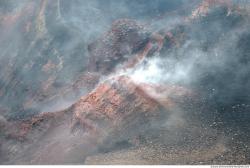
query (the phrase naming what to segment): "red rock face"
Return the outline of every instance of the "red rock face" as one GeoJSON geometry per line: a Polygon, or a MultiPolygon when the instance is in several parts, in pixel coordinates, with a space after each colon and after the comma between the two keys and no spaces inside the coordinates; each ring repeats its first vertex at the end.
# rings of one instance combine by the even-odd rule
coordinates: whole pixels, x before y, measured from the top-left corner
{"type": "MultiPolygon", "coordinates": [[[[128,141],[134,142],[137,137],[147,131],[160,127],[162,122],[165,122],[169,115],[168,110],[174,106],[174,102],[166,97],[165,97],[163,101],[147,93],[148,89],[147,88],[158,90],[160,88],[154,88],[153,86],[141,85],[135,84],[128,76],[120,76],[111,79],[97,86],[97,88],[87,95],[83,97],[77,102],[66,110],[52,113],[43,113],[25,121],[21,121],[10,123],[5,127],[5,135],[6,139],[23,143],[29,146],[33,146],[39,153],[28,157],[36,163],[46,163],[50,162],[55,163],[59,163],[56,161],[46,157],[47,150],[56,151],[59,147],[57,144],[52,146],[48,149],[45,147],[41,150],[38,144],[43,144],[48,141],[52,143],[60,141],[60,144],[64,144],[64,149],[61,149],[61,154],[57,158],[67,158],[69,157],[65,150],[75,150],[81,148],[82,145],[90,147],[87,151],[91,151],[95,149],[103,148],[108,149],[113,147],[117,142],[128,141]],[[68,138],[61,138],[63,137],[67,135],[68,138]],[[74,146],[75,142],[79,145],[74,146]],[[54,131],[56,134],[52,135],[54,131]],[[43,160],[37,160],[39,158],[43,160]]],[[[89,155],[87,152],[83,155],[89,155]]],[[[9,148],[6,143],[6,148],[9,148]]],[[[19,150],[22,154],[22,149],[19,150]]]]}
{"type": "MultiPolygon", "coordinates": [[[[82,132],[89,134],[95,138],[92,139],[102,139],[98,142],[93,143],[97,145],[102,144],[111,138],[113,142],[128,138],[135,137],[150,128],[152,124],[160,126],[160,120],[165,120],[168,115],[168,110],[175,106],[174,100],[169,97],[163,95],[174,95],[180,98],[190,93],[184,89],[146,84],[137,84],[127,76],[119,76],[110,79],[98,85],[93,91],[82,98],[67,109],[59,112],[51,113],[42,113],[31,118],[25,121],[19,121],[7,124],[5,128],[6,130],[5,134],[8,139],[15,139],[23,142],[28,141],[34,137],[40,137],[54,129],[58,129],[59,126],[54,123],[64,124],[70,131],[72,135],[77,131],[82,130],[82,132]]],[[[98,82],[102,74],[108,74],[114,71],[115,66],[122,63],[124,68],[133,68],[147,57],[153,55],[153,53],[161,50],[165,41],[169,41],[174,45],[178,45],[171,31],[162,35],[156,32],[152,36],[144,29],[146,28],[135,21],[127,19],[116,20],[112,25],[111,29],[99,39],[89,45],[88,49],[90,56],[88,68],[90,72],[81,74],[78,79],[72,85],[64,87],[59,95],[54,95],[53,97],[61,96],[69,94],[73,90],[78,91],[83,88],[93,88],[98,82]],[[157,48],[152,48],[156,42],[157,48]]],[[[41,38],[45,35],[47,28],[45,24],[44,15],[45,10],[49,3],[45,0],[40,3],[41,5],[37,18],[38,37],[41,38]]],[[[25,107],[33,106],[33,100],[40,99],[43,95],[50,94],[55,77],[51,76],[41,84],[42,93],[31,100],[25,103],[25,107]]],[[[44,73],[51,74],[60,67],[49,60],[40,68],[44,73]]],[[[48,101],[54,98],[47,98],[48,101]]]]}
{"type": "Polygon", "coordinates": [[[227,7],[229,13],[232,7],[232,3],[231,0],[204,0],[199,6],[198,8],[197,8],[192,12],[191,19],[195,19],[197,18],[206,16],[213,7],[219,6],[223,6],[227,7]]]}
{"type": "MultiPolygon", "coordinates": [[[[145,91],[148,91],[145,84],[143,85],[138,85],[133,82],[130,78],[125,76],[120,76],[107,81],[101,84],[94,90],[89,94],[81,98],[78,102],[73,105],[68,109],[64,111],[53,113],[43,113],[29,120],[15,124],[17,127],[19,129],[12,133],[13,138],[20,137],[17,139],[23,139],[29,134],[32,129],[37,129],[36,126],[39,125],[43,125],[43,123],[50,123],[53,125],[50,121],[56,119],[66,114],[72,115],[73,119],[72,128],[73,130],[80,125],[80,127],[88,132],[93,133],[98,132],[102,132],[102,130],[111,129],[122,128],[125,124],[132,128],[134,124],[143,124],[137,121],[144,120],[150,122],[154,117],[158,118],[162,115],[167,113],[167,108],[172,106],[171,99],[167,104],[167,97],[165,97],[165,104],[160,104],[156,97],[150,95],[145,91]]],[[[151,90],[155,88],[150,86],[151,90]]]]}
{"type": "MultiPolygon", "coordinates": [[[[55,141],[57,136],[45,136],[50,134],[51,130],[56,130],[59,132],[64,132],[68,134],[68,136],[80,139],[81,136],[86,135],[90,137],[92,145],[99,148],[110,148],[117,142],[128,140],[132,141],[140,135],[152,129],[158,129],[168,119],[169,111],[170,110],[175,107],[175,100],[165,94],[160,93],[168,93],[179,97],[180,100],[182,96],[188,95],[188,92],[180,88],[163,87],[144,84],[136,84],[133,80],[126,76],[120,76],[108,80],[101,84],[89,94],[83,97],[77,102],[66,110],[53,113],[43,113],[28,120],[9,124],[6,128],[6,138],[14,140],[18,140],[22,142],[29,142],[34,145],[39,142],[40,143],[47,140],[55,141]],[[45,137],[44,141],[39,139],[45,137]],[[61,130],[63,126],[65,130],[61,130]]],[[[82,140],[86,142],[90,140],[82,140]]],[[[64,142],[64,139],[59,140],[64,142]]]]}
{"type": "MultiPolygon", "coordinates": [[[[60,93],[53,95],[53,89],[56,78],[55,72],[62,67],[63,59],[56,64],[48,58],[41,67],[41,71],[49,76],[41,82],[40,93],[35,95],[24,103],[24,108],[28,108],[32,106],[34,100],[44,99],[51,101],[59,97],[67,95],[73,92],[80,92],[81,89],[86,88],[93,91],[83,96],[67,109],[56,112],[45,112],[25,120],[8,122],[5,118],[0,118],[0,135],[2,135],[7,142],[2,145],[9,149],[13,146],[8,145],[8,141],[17,142],[19,146],[26,146],[20,149],[20,153],[25,153],[28,148],[36,149],[30,152],[27,160],[20,160],[25,163],[60,163],[67,160],[71,154],[77,153],[79,158],[82,151],[93,148],[90,153],[84,153],[85,158],[98,148],[112,148],[117,142],[130,141],[134,143],[138,143],[138,137],[143,134],[147,138],[147,132],[160,129],[171,114],[171,110],[178,107],[178,103],[185,100],[185,98],[195,97],[194,93],[186,88],[174,85],[165,85],[161,84],[155,85],[147,83],[137,83],[128,76],[118,76],[111,78],[99,83],[100,78],[116,71],[117,64],[126,69],[129,68],[133,69],[139,64],[144,61],[146,57],[152,57],[156,52],[160,52],[167,43],[171,43],[170,47],[179,47],[184,39],[184,33],[175,32],[175,30],[171,31],[155,32],[150,35],[145,29],[146,28],[135,21],[126,19],[122,19],[114,22],[108,32],[88,46],[89,55],[87,69],[90,73],[86,71],[79,75],[77,79],[68,85],[60,88],[60,93]],[[51,157],[56,155],[59,159],[54,161],[51,157]]],[[[47,28],[45,25],[44,14],[49,1],[43,0],[36,19],[37,38],[44,38],[47,28]]],[[[193,12],[191,19],[202,16],[206,16],[212,6],[219,4],[228,4],[224,1],[205,0],[200,7],[193,12]]],[[[17,19],[14,17],[9,19],[11,23],[17,19]]],[[[26,30],[30,30],[29,25],[27,25],[26,30]]],[[[208,157],[213,159],[213,155],[208,157]]],[[[176,121],[176,117],[172,120],[176,121]]]]}
{"type": "MultiPolygon", "coordinates": [[[[150,31],[146,30],[146,27],[136,21],[128,19],[121,19],[113,22],[109,31],[88,45],[88,54],[82,63],[86,62],[83,72],[75,72],[75,77],[64,77],[68,80],[66,84],[60,77],[63,73],[68,73],[64,67],[69,67],[67,62],[74,61],[74,57],[64,52],[60,52],[58,48],[51,43],[55,37],[49,32],[53,31],[53,26],[49,24],[50,16],[57,17],[59,9],[59,4],[55,2],[50,2],[46,0],[41,0],[39,5],[32,3],[27,3],[27,7],[25,7],[19,12],[5,16],[8,19],[3,19],[3,25],[8,27],[3,29],[10,30],[10,26],[16,28],[21,26],[25,33],[20,34],[21,38],[27,37],[27,42],[23,42],[26,48],[30,48],[33,52],[26,53],[26,51],[19,56],[24,55],[30,56],[29,61],[21,63],[25,71],[34,73],[34,79],[29,79],[28,82],[22,81],[23,75],[15,71],[15,59],[2,62],[3,71],[7,71],[5,77],[4,81],[6,85],[0,89],[0,95],[8,95],[9,88],[15,92],[9,95],[17,94],[24,90],[25,92],[18,99],[15,107],[11,107],[11,112],[16,112],[16,109],[22,109],[21,113],[45,106],[51,106],[51,102],[70,97],[78,98],[80,93],[86,90],[89,91],[97,84],[101,75],[108,75],[114,72],[118,64],[126,69],[135,67],[139,63],[143,61],[145,57],[152,55],[161,49],[165,40],[170,41],[175,45],[176,41],[170,32],[166,36],[155,33],[151,36],[150,31]],[[50,56],[39,57],[35,58],[36,55],[42,55],[47,52],[51,52],[50,56]],[[19,25],[19,18],[24,18],[25,21],[19,25]],[[37,59],[42,59],[42,63],[37,66],[37,59]],[[158,43],[155,50],[154,43],[158,43]],[[47,51],[46,48],[51,48],[51,51],[47,51]],[[4,64],[8,64],[8,67],[4,67],[4,64]],[[8,20],[12,25],[6,23],[8,20]],[[50,47],[45,46],[50,45],[50,47]]],[[[11,96],[6,96],[6,100],[11,99],[11,96]]],[[[77,53],[78,56],[83,53],[77,53]]]]}
{"type": "Polygon", "coordinates": [[[115,78],[102,84],[86,97],[81,98],[80,101],[73,106],[75,116],[78,122],[89,127],[94,130],[105,129],[107,126],[112,128],[121,127],[122,129],[122,123],[125,124],[134,123],[132,120],[137,120],[139,125],[140,119],[149,117],[148,119],[154,116],[160,116],[161,106],[159,103],[144,92],[141,87],[136,85],[130,78],[124,76],[122,77],[115,78]],[[130,122],[129,119],[132,119],[130,122]]]}

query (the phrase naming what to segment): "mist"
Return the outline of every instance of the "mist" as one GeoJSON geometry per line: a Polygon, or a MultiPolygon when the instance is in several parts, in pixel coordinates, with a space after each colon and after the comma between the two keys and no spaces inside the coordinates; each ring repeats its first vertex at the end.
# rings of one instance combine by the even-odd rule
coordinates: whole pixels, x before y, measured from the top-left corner
{"type": "MultiPolygon", "coordinates": [[[[49,140],[52,140],[51,147],[55,149],[50,155],[56,155],[56,150],[66,147],[54,162],[64,162],[82,163],[87,158],[97,154],[106,157],[106,153],[114,153],[120,150],[125,153],[132,148],[136,150],[151,144],[171,145],[180,150],[189,150],[196,147],[205,148],[213,143],[220,146],[221,152],[233,150],[230,145],[235,144],[249,152],[248,136],[250,117],[249,109],[250,93],[250,59],[249,2],[234,0],[230,1],[174,0],[157,0],[153,1],[143,0],[132,1],[128,0],[57,0],[53,1],[43,0],[34,1],[30,0],[0,0],[0,9],[0,127],[9,122],[17,123],[32,120],[34,116],[40,122],[40,116],[49,116],[47,121],[42,120],[40,125],[28,135],[34,143],[3,140],[3,144],[10,147],[10,154],[14,150],[19,151],[18,155],[13,156],[14,160],[9,159],[6,163],[24,163],[31,159],[33,164],[43,162],[40,156],[46,161],[51,161],[45,154],[49,147],[43,148],[49,140]],[[144,121],[144,115],[137,114],[126,124],[127,118],[117,118],[123,123],[115,128],[105,125],[106,120],[98,119],[99,115],[94,111],[92,115],[98,118],[93,127],[100,124],[99,132],[94,129],[93,133],[88,133],[88,122],[94,121],[88,113],[91,105],[98,108],[100,104],[83,104],[82,99],[86,103],[90,95],[108,86],[125,97],[123,101],[132,99],[129,89],[133,88],[136,96],[141,94],[137,88],[146,93],[146,100],[159,106],[159,116],[150,121],[144,121]],[[126,85],[115,80],[127,76],[131,81],[126,85]],[[53,114],[58,115],[58,125],[53,125],[53,114]],[[25,156],[30,149],[34,154],[25,156]],[[71,116],[70,111],[76,112],[71,116]],[[79,109],[84,112],[78,114],[79,109]],[[137,138],[141,141],[137,145],[137,138]]],[[[101,104],[106,101],[112,99],[104,91],[102,101],[94,100],[101,104]]]]}
{"type": "Polygon", "coordinates": [[[83,1],[75,0],[71,2],[60,0],[51,2],[43,1],[37,1],[35,2],[27,0],[18,2],[2,0],[1,11],[2,15],[1,24],[2,29],[1,48],[1,85],[2,91],[1,106],[10,112],[4,115],[8,118],[23,117],[41,112],[45,110],[56,111],[61,108],[47,108],[52,105],[51,101],[58,105],[63,98],[62,104],[71,104],[89,90],[85,88],[81,89],[76,92],[70,91],[69,95],[62,95],[62,89],[68,88],[78,79],[82,72],[87,71],[87,67],[89,55],[88,50],[88,45],[95,40],[105,32],[109,30],[113,21],[122,18],[137,19],[147,25],[150,17],[158,17],[162,12],[175,10],[180,6],[184,4],[184,1],[165,1],[159,0],[155,2],[134,1],[133,3],[126,1],[116,1],[110,0],[105,3],[97,0],[93,1],[83,1]]]}

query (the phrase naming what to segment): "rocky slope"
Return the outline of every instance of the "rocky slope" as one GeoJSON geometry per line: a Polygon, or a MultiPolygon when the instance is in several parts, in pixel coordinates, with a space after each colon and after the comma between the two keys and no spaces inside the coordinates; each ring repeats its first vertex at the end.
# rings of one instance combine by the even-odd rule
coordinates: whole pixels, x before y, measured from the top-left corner
{"type": "MultiPolygon", "coordinates": [[[[110,150],[117,147],[131,143],[141,135],[150,130],[153,131],[161,127],[162,124],[166,122],[167,116],[171,114],[169,111],[174,105],[173,101],[170,97],[165,97],[164,101],[155,99],[152,96],[148,95],[144,85],[137,85],[129,77],[121,76],[107,81],[100,85],[93,91],[89,94],[83,97],[77,102],[66,110],[53,113],[43,113],[28,120],[5,124],[5,128],[4,138],[9,141],[2,143],[4,150],[9,151],[5,154],[18,158],[5,163],[42,163],[69,163],[74,160],[80,163],[84,161],[84,156],[104,150],[110,150]],[[70,155],[80,149],[83,150],[76,159],[70,155]],[[60,155],[55,153],[63,146],[64,149],[60,151],[60,155]],[[17,140],[15,148],[10,142],[17,140]],[[14,155],[13,150],[17,151],[14,155]],[[81,160],[77,160],[80,156],[81,160]],[[17,144],[22,144],[22,147],[17,144]]],[[[188,93],[184,92],[178,95],[183,96],[188,93]]],[[[178,89],[173,89],[179,92],[178,89]]],[[[170,91],[170,89],[165,91],[170,91]]]]}
{"type": "MultiPolygon", "coordinates": [[[[92,40],[80,38],[88,35],[71,22],[71,12],[70,8],[75,9],[81,2],[69,5],[64,1],[52,1],[42,0],[38,3],[27,1],[19,4],[15,11],[3,11],[0,18],[2,39],[0,40],[1,46],[6,49],[1,53],[0,93],[1,97],[0,116],[0,163],[5,164],[188,164],[249,164],[249,103],[249,46],[249,14],[247,9],[230,1],[217,0],[206,0],[200,3],[193,9],[180,10],[175,23],[169,22],[174,16],[167,13],[161,17],[153,18],[154,22],[148,24],[130,19],[116,19],[106,31],[92,40]],[[15,32],[15,39],[11,46],[8,40],[12,37],[15,32]],[[24,33],[16,33],[18,28],[24,33]]],[[[97,10],[92,19],[97,21],[100,16],[97,10]]],[[[11,4],[6,2],[7,7],[11,4]]]]}

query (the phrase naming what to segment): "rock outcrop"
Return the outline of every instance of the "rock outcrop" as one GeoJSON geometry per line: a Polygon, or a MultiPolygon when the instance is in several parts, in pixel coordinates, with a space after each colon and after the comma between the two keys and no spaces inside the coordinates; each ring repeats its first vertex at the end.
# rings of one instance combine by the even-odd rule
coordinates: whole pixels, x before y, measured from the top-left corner
{"type": "MultiPolygon", "coordinates": [[[[39,146],[38,144],[45,143],[48,141],[68,144],[68,145],[71,150],[74,141],[65,143],[69,137],[75,139],[80,144],[91,143],[95,150],[109,150],[117,146],[121,142],[133,143],[135,139],[149,131],[153,131],[159,129],[166,121],[170,115],[169,110],[174,107],[174,100],[167,96],[159,98],[159,99],[148,92],[148,88],[150,88],[152,94],[152,89],[158,90],[145,84],[139,85],[133,82],[133,80],[126,76],[119,76],[106,81],[98,86],[90,93],[82,98],[77,102],[67,109],[59,112],[43,113],[28,120],[9,123],[4,134],[5,139],[24,143],[27,148],[31,146],[39,146]],[[58,132],[58,135],[53,136],[51,132],[58,132]],[[62,135],[67,135],[68,137],[60,139],[62,135]]],[[[38,156],[29,156],[31,160],[37,160],[38,157],[44,157],[47,147],[39,152],[38,156]]],[[[174,95],[173,91],[179,92],[175,94],[180,98],[188,93],[180,93],[180,88],[169,90],[170,95],[174,95]]],[[[51,150],[59,148],[56,144],[51,150]]],[[[25,153],[22,148],[18,150],[25,153]]],[[[47,162],[48,160],[44,158],[43,162],[47,162]]],[[[164,92],[168,92],[165,88],[164,92]]],[[[7,148],[8,144],[4,147],[7,148]]],[[[65,155],[59,157],[65,157],[65,155]]]]}
{"type": "MultiPolygon", "coordinates": [[[[195,49],[197,45],[200,53],[210,50],[206,44],[212,41],[216,44],[223,40],[224,36],[220,36],[221,30],[215,31],[218,36],[211,33],[206,34],[202,30],[206,28],[203,22],[209,14],[213,12],[212,7],[223,6],[223,14],[219,16],[227,23],[238,23],[238,14],[231,16],[232,12],[236,11],[228,1],[204,0],[184,22],[171,28],[163,28],[154,32],[145,25],[131,19],[121,19],[114,21],[109,30],[100,37],[88,44],[85,52],[84,43],[68,51],[61,49],[68,44],[68,40],[62,39],[61,36],[79,40],[77,32],[64,25],[60,8],[60,0],[53,2],[41,0],[39,5],[32,3],[18,11],[13,16],[8,14],[0,18],[5,32],[12,31],[9,27],[21,27],[24,32],[20,39],[26,37],[21,47],[26,49],[17,53],[13,53],[10,60],[6,59],[0,64],[9,66],[1,66],[0,69],[9,74],[0,81],[0,94],[3,98],[2,102],[6,107],[0,106],[0,162],[6,164],[38,164],[87,163],[120,163],[131,164],[130,159],[135,163],[148,164],[163,163],[193,163],[197,164],[206,163],[232,163],[235,155],[241,161],[246,163],[245,152],[238,154],[226,145],[227,139],[224,134],[213,128],[216,123],[209,124],[200,122],[197,118],[211,109],[203,103],[217,93],[212,93],[207,89],[200,89],[200,83],[191,89],[186,85],[180,85],[176,82],[161,82],[157,84],[136,81],[132,78],[129,70],[134,70],[139,66],[144,65],[147,69],[147,61],[154,56],[165,57],[176,57],[172,60],[184,58],[186,49],[195,49]],[[50,106],[54,105],[56,100],[67,99],[68,97],[72,98],[64,109],[60,103],[61,110],[51,107],[44,110],[53,109],[52,112],[42,112],[33,110],[45,105],[50,106]],[[29,109],[30,115],[9,119],[8,114],[14,111],[25,115],[29,109]],[[23,55],[30,61],[15,59],[23,55]],[[208,98],[200,96],[203,90],[205,94],[209,92],[208,98]],[[20,96],[13,105],[9,100],[20,96]],[[77,67],[69,66],[72,62],[82,65],[77,67]],[[23,71],[18,72],[18,67],[24,67],[23,71]],[[56,20],[60,22],[56,25],[51,23],[56,20]],[[196,34],[196,26],[200,32],[196,34]],[[18,20],[27,15],[24,20],[18,20]],[[55,31],[60,26],[60,32],[55,31]],[[133,158],[125,156],[132,154],[133,158]],[[191,36],[195,31],[195,37],[191,36]],[[197,43],[191,41],[197,39],[197,43]],[[33,57],[34,52],[38,53],[33,57]],[[7,94],[11,90],[11,94],[7,94]]],[[[197,67],[202,66],[199,61],[197,67]]],[[[3,39],[8,37],[8,32],[3,39]]],[[[181,75],[186,73],[181,71],[181,75]]]]}

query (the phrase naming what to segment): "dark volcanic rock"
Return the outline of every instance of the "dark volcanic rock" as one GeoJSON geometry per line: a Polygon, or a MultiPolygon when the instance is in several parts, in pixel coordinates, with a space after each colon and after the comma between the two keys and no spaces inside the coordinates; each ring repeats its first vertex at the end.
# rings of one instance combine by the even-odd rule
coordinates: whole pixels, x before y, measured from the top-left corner
{"type": "Polygon", "coordinates": [[[139,51],[144,49],[149,39],[149,32],[146,31],[144,26],[140,24],[133,20],[125,19],[115,21],[112,25],[111,30],[105,34],[99,39],[88,46],[89,54],[90,52],[90,57],[89,70],[92,71],[102,72],[104,74],[110,73],[114,68],[116,66],[120,63],[124,62],[133,54],[139,51]]]}

